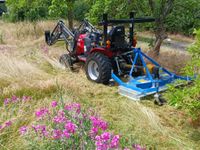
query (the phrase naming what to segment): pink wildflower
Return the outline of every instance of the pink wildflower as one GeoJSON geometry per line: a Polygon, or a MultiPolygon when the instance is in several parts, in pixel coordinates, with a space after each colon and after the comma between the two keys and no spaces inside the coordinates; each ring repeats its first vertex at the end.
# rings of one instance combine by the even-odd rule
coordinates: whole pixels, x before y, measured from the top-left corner
{"type": "Polygon", "coordinates": [[[135,150],[146,150],[146,148],[144,148],[140,145],[139,144],[135,144],[134,143],[133,148],[135,148],[135,150]]]}
{"type": "Polygon", "coordinates": [[[92,129],[90,131],[90,135],[92,138],[96,136],[98,133],[98,128],[92,127],[92,129]]]}
{"type": "Polygon", "coordinates": [[[65,126],[65,128],[69,133],[73,133],[73,135],[76,131],[77,126],[75,124],[70,121],[68,121],[65,126]]]}
{"type": "Polygon", "coordinates": [[[95,140],[101,140],[101,138],[98,134],[95,138],[95,140]]]}
{"type": "Polygon", "coordinates": [[[108,142],[105,142],[101,140],[97,140],[95,143],[96,147],[96,150],[108,150],[109,149],[109,145],[108,142]]]}
{"type": "Polygon", "coordinates": [[[104,131],[108,128],[108,124],[104,121],[96,117],[92,116],[91,115],[90,119],[92,122],[93,127],[97,127],[103,130],[104,131]]]}
{"type": "Polygon", "coordinates": [[[11,100],[13,101],[11,102],[16,102],[20,99],[16,96],[12,96],[11,100]]]}
{"type": "Polygon", "coordinates": [[[27,131],[27,126],[22,126],[22,128],[21,126],[19,130],[21,135],[24,135],[27,131]]]}
{"type": "Polygon", "coordinates": [[[41,134],[46,137],[47,135],[48,137],[48,131],[47,133],[46,126],[44,125],[35,125],[37,126],[33,125],[32,126],[32,127],[35,131],[37,134],[41,134]]]}
{"type": "Polygon", "coordinates": [[[31,100],[31,97],[29,96],[23,96],[22,99],[22,101],[26,102],[27,101],[31,100]]]}
{"type": "Polygon", "coordinates": [[[65,123],[67,121],[67,117],[66,119],[64,111],[60,110],[58,113],[58,115],[53,118],[53,122],[56,123],[65,123]]]}
{"type": "Polygon", "coordinates": [[[10,103],[10,99],[6,98],[4,101],[4,105],[8,105],[10,103]]]}
{"type": "Polygon", "coordinates": [[[105,132],[101,134],[101,139],[106,141],[110,140],[111,136],[112,135],[108,132],[105,132]]]}
{"type": "Polygon", "coordinates": [[[67,139],[70,138],[70,135],[66,129],[64,131],[63,129],[63,134],[67,139]]]}
{"type": "Polygon", "coordinates": [[[104,133],[102,133],[99,137],[98,134],[95,138],[96,142],[95,141],[96,149],[97,150],[108,150],[110,146],[109,147],[109,143],[111,135],[111,134],[107,132],[104,133]]]}
{"type": "Polygon", "coordinates": [[[53,122],[58,124],[59,123],[65,123],[67,119],[66,120],[65,116],[56,116],[53,118],[53,122]]]}
{"type": "Polygon", "coordinates": [[[54,129],[56,130],[53,130],[53,137],[54,139],[58,139],[62,138],[62,131],[58,129],[54,129]]]}
{"type": "Polygon", "coordinates": [[[112,134],[108,132],[106,132],[102,133],[99,137],[98,134],[95,138],[96,143],[95,141],[96,149],[97,150],[103,150],[114,149],[118,149],[119,147],[119,135],[117,135],[113,136],[112,134]]]}
{"type": "Polygon", "coordinates": [[[12,125],[12,121],[9,121],[5,122],[5,127],[8,127],[12,125]]]}
{"type": "Polygon", "coordinates": [[[73,103],[65,106],[65,110],[72,111],[74,111],[79,114],[81,109],[80,104],[76,103],[73,103]]]}
{"type": "Polygon", "coordinates": [[[43,108],[39,109],[39,110],[35,112],[36,117],[40,119],[46,115],[47,114],[49,114],[49,112],[47,108],[43,108]]]}
{"type": "Polygon", "coordinates": [[[108,126],[107,122],[101,120],[99,126],[103,131],[107,130],[108,126]]]}
{"type": "Polygon", "coordinates": [[[57,101],[53,101],[52,100],[51,105],[54,109],[57,105],[58,104],[57,101]]]}
{"type": "Polygon", "coordinates": [[[118,148],[119,146],[119,137],[120,139],[119,135],[115,135],[112,140],[110,144],[110,147],[113,148],[118,148]]]}

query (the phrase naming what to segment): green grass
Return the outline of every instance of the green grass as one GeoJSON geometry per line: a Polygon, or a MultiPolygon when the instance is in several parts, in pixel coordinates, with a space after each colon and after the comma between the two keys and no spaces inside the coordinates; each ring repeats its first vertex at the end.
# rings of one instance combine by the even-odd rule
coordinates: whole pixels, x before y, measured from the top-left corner
{"type": "Polygon", "coordinates": [[[2,105],[3,99],[11,97],[15,95],[16,96],[21,97],[26,96],[30,96],[34,99],[40,99],[49,98],[53,95],[58,92],[58,87],[57,89],[56,85],[43,89],[42,89],[35,87],[24,87],[15,91],[10,92],[6,94],[0,95],[0,100],[1,98],[0,105],[2,105]]]}

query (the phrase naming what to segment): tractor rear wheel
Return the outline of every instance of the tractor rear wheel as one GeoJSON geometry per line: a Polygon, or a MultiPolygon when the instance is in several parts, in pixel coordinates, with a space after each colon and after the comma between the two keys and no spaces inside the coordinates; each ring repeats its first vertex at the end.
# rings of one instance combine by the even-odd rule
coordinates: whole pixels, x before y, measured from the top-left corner
{"type": "Polygon", "coordinates": [[[99,83],[108,84],[110,79],[111,79],[111,75],[112,65],[110,59],[106,56],[100,53],[93,53],[89,56],[88,56],[85,67],[86,75],[89,80],[99,83]]]}

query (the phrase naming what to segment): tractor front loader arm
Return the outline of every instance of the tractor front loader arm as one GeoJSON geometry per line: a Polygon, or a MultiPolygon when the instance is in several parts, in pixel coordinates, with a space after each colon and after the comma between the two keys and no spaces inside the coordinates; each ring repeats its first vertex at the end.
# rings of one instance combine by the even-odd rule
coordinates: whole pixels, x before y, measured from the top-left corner
{"type": "Polygon", "coordinates": [[[45,40],[47,44],[51,46],[52,45],[56,43],[58,41],[65,41],[67,45],[68,44],[75,38],[75,36],[70,29],[66,27],[63,21],[59,21],[53,31],[54,32],[46,31],[45,32],[45,40]]]}

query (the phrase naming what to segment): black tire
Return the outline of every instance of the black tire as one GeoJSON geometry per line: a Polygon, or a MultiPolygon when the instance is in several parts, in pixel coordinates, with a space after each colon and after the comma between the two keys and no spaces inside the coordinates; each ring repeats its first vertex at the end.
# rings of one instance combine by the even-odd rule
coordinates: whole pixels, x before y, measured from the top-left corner
{"type": "Polygon", "coordinates": [[[73,70],[73,63],[70,55],[66,54],[64,54],[60,56],[59,62],[65,66],[67,70],[68,69],[73,70]]]}
{"type": "Polygon", "coordinates": [[[111,75],[112,65],[110,59],[106,56],[100,53],[92,53],[92,54],[88,56],[85,66],[86,75],[88,79],[97,83],[99,83],[108,84],[110,79],[111,79],[111,75]],[[94,63],[95,65],[95,66],[93,65],[94,63]],[[93,68],[95,69],[90,69],[93,68]],[[96,65],[96,69],[95,67],[96,65]],[[91,66],[92,65],[94,66],[91,66]]]}

